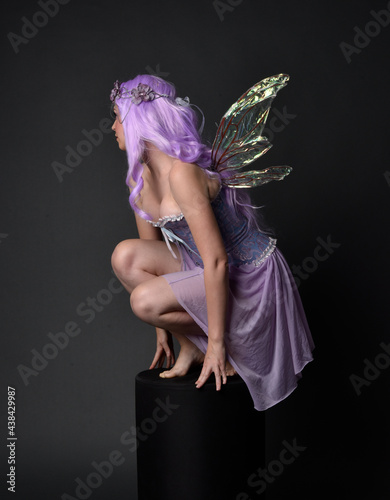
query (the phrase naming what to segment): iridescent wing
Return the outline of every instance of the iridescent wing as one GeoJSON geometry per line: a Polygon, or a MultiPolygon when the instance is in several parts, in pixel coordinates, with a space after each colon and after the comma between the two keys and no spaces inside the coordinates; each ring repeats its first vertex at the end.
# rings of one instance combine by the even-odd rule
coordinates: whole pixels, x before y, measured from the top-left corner
{"type": "Polygon", "coordinates": [[[285,176],[289,174],[292,170],[292,168],[287,166],[279,166],[275,167],[269,167],[263,170],[259,171],[251,171],[247,172],[237,173],[227,178],[222,178],[222,184],[226,186],[237,188],[248,188],[258,186],[269,182],[275,180],[283,180],[285,176]]]}
{"type": "Polygon", "coordinates": [[[270,167],[264,170],[238,173],[236,172],[265,154],[272,147],[267,138],[262,135],[272,102],[278,91],[288,83],[289,76],[285,74],[279,74],[260,81],[249,89],[230,107],[221,120],[212,148],[212,168],[220,173],[232,171],[231,177],[223,175],[223,184],[232,187],[248,187],[257,186],[275,180],[282,180],[292,169],[286,166],[276,167],[270,167]]]}

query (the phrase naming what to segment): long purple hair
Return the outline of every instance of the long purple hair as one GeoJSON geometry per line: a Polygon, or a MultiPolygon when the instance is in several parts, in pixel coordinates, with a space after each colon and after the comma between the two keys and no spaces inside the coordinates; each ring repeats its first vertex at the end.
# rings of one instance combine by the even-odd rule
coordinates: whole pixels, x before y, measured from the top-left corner
{"type": "MultiPolygon", "coordinates": [[[[147,220],[151,218],[147,214],[137,206],[137,200],[143,188],[143,181],[142,177],[143,169],[141,162],[146,150],[145,142],[149,142],[155,145],[159,150],[172,157],[187,163],[194,163],[204,170],[211,176],[221,176],[216,172],[209,170],[211,163],[211,149],[203,143],[197,129],[198,121],[195,111],[191,107],[176,103],[176,90],[174,85],[154,75],[138,75],[133,79],[121,84],[121,88],[125,87],[129,91],[137,87],[139,83],[149,85],[157,94],[165,94],[170,97],[157,98],[150,102],[142,102],[135,106],[130,98],[117,97],[114,104],[117,104],[124,129],[127,156],[129,166],[126,181],[127,185],[132,187],[129,202],[134,211],[147,220]]],[[[229,205],[234,208],[236,212],[242,214],[250,226],[257,226],[254,208],[251,204],[249,194],[240,189],[223,188],[221,192],[225,197],[229,205]]]]}

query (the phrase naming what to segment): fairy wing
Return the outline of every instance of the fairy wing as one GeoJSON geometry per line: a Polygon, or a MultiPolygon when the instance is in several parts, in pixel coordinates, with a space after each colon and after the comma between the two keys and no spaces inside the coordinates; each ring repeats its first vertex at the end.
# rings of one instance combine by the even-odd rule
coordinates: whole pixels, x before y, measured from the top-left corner
{"type": "Polygon", "coordinates": [[[275,180],[280,180],[290,173],[291,167],[284,166],[272,167],[263,170],[237,173],[237,171],[254,161],[267,152],[272,146],[266,137],[262,135],[272,102],[278,91],[288,83],[289,76],[285,74],[279,74],[262,80],[246,91],[228,110],[222,118],[212,147],[212,168],[220,173],[232,170],[232,175],[222,175],[223,184],[232,187],[254,187],[275,180]]]}

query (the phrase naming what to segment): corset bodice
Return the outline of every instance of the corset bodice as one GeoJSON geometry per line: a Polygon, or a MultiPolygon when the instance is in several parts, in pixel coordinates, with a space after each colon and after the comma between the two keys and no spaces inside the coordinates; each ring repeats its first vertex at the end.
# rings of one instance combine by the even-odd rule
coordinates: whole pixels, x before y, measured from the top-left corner
{"type": "MultiPolygon", "coordinates": [[[[244,264],[260,265],[272,252],[276,246],[276,241],[255,228],[248,227],[245,219],[226,203],[222,191],[211,204],[224,242],[230,265],[240,266],[244,264]]],[[[197,266],[203,267],[203,263],[186,220],[182,214],[178,214],[161,218],[157,222],[149,221],[153,225],[160,228],[169,247],[169,242],[176,242],[183,245],[189,250],[194,261],[197,266]]]]}

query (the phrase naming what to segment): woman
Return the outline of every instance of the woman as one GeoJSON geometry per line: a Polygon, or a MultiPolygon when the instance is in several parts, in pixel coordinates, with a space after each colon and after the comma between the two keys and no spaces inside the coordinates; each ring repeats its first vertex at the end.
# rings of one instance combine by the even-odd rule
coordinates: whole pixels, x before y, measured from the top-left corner
{"type": "MultiPolygon", "coordinates": [[[[219,128],[220,137],[213,152],[201,142],[196,126],[196,114],[185,99],[176,98],[175,87],[160,78],[149,75],[141,75],[120,85],[117,81],[111,94],[116,117],[112,127],[120,149],[127,152],[129,166],[127,181],[130,191],[130,203],[135,212],[139,238],[120,242],[112,256],[113,269],[129,293],[132,310],[142,320],[156,327],[157,337],[157,350],[150,368],[162,367],[166,358],[168,369],[159,376],[166,378],[182,376],[194,365],[204,363],[195,387],[201,388],[213,372],[217,391],[227,382],[227,377],[237,372],[246,382],[257,410],[264,410],[288,396],[295,388],[302,369],[311,359],[313,344],[293,278],[273,239],[259,231],[247,193],[232,188],[251,176],[231,174],[232,167],[223,155],[233,147],[223,149],[226,137],[219,128]],[[175,363],[171,334],[180,343],[180,353],[175,363]]],[[[287,83],[287,75],[278,75],[259,83],[268,110],[276,91],[287,83]]],[[[260,137],[262,155],[270,146],[267,139],[260,137]]],[[[282,173],[263,181],[282,178],[291,170],[285,167],[282,173]]],[[[248,185],[255,185],[258,172],[253,172],[248,185]]],[[[259,136],[255,141],[259,150],[259,136]]],[[[258,133],[256,127],[250,133],[258,133]]],[[[264,125],[266,114],[261,119],[264,125]]]]}

